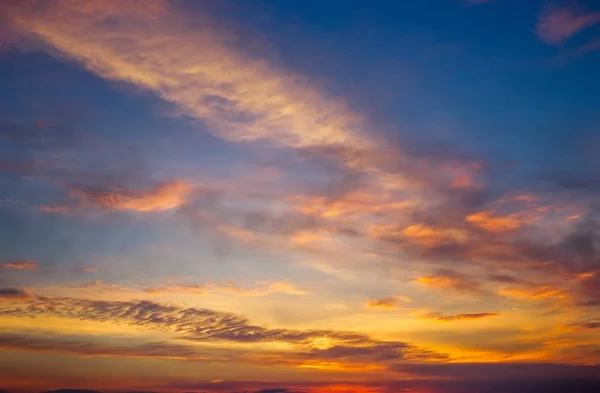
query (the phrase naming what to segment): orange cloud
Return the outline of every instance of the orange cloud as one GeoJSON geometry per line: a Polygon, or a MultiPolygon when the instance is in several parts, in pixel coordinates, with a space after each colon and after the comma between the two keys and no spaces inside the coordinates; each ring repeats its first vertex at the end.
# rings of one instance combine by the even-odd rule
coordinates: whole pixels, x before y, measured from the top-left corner
{"type": "Polygon", "coordinates": [[[374,214],[406,211],[412,207],[414,203],[409,200],[397,200],[399,199],[379,195],[368,190],[363,190],[346,194],[341,198],[328,198],[324,196],[313,197],[303,196],[293,196],[286,199],[293,205],[294,209],[306,214],[313,214],[325,218],[338,218],[343,219],[349,217],[354,217],[369,214],[374,214]]]}
{"type": "Polygon", "coordinates": [[[416,241],[424,245],[434,247],[452,240],[453,241],[465,240],[465,235],[458,230],[450,229],[438,229],[417,224],[406,227],[401,233],[406,237],[416,241]]]}
{"type": "Polygon", "coordinates": [[[185,182],[178,180],[173,180],[158,184],[153,188],[149,190],[143,190],[117,187],[95,188],[91,187],[85,188],[77,188],[73,189],[69,192],[69,196],[79,201],[76,205],[56,206],[41,206],[37,208],[43,212],[54,213],[65,213],[89,206],[99,207],[104,209],[143,212],[163,211],[170,210],[180,207],[186,203],[193,189],[191,185],[185,182]]]}
{"type": "Polygon", "coordinates": [[[365,305],[367,308],[380,309],[387,310],[396,309],[400,301],[408,302],[412,302],[412,299],[404,296],[396,296],[392,297],[388,297],[379,299],[369,300],[365,305]]]}
{"type": "Polygon", "coordinates": [[[37,270],[38,266],[36,262],[30,261],[12,261],[10,262],[4,263],[2,266],[7,269],[20,270],[27,270],[32,271],[37,270]]]}
{"type": "Polygon", "coordinates": [[[495,213],[491,211],[484,211],[466,216],[466,221],[491,232],[504,232],[518,229],[525,225],[537,220],[537,218],[524,214],[512,214],[508,216],[502,217],[495,216],[495,213]]]}
{"type": "Polygon", "coordinates": [[[436,228],[420,224],[416,224],[410,225],[401,229],[397,226],[393,224],[380,224],[371,226],[369,234],[373,237],[386,240],[402,240],[417,244],[424,247],[431,248],[452,242],[461,242],[466,240],[466,234],[457,229],[452,229],[436,228]]]}
{"type": "Polygon", "coordinates": [[[109,209],[122,210],[128,210],[144,212],[170,210],[179,207],[185,203],[192,189],[190,185],[181,181],[175,180],[159,184],[149,191],[139,190],[114,188],[106,191],[78,190],[73,190],[70,195],[79,198],[83,201],[109,209]]]}
{"type": "Polygon", "coordinates": [[[428,313],[424,318],[433,320],[441,322],[447,322],[467,320],[472,320],[498,316],[501,314],[497,313],[468,313],[464,314],[450,315],[446,316],[440,313],[428,313]]]}
{"type": "Polygon", "coordinates": [[[420,277],[414,280],[414,282],[430,288],[439,289],[452,289],[461,292],[483,292],[479,285],[468,276],[449,269],[441,268],[436,270],[436,275],[420,277]]]}
{"type": "Polygon", "coordinates": [[[502,296],[511,297],[519,299],[536,300],[550,298],[554,298],[564,300],[570,299],[570,297],[564,290],[547,285],[529,289],[517,289],[513,288],[503,289],[499,292],[502,296]]]}

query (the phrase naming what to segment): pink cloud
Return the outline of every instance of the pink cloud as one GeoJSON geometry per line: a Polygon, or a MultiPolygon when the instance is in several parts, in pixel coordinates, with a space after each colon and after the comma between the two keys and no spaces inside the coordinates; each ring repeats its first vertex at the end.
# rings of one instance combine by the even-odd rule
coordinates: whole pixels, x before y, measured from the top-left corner
{"type": "Polygon", "coordinates": [[[600,22],[600,13],[577,13],[572,10],[550,6],[545,9],[540,16],[537,28],[537,33],[540,39],[546,43],[551,44],[559,44],[567,40],[582,30],[600,22]]]}

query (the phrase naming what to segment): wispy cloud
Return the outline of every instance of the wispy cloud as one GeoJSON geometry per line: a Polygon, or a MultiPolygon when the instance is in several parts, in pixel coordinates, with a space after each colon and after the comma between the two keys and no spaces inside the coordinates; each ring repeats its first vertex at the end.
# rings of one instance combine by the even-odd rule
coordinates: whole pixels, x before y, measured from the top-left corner
{"type": "Polygon", "coordinates": [[[393,297],[387,297],[379,299],[374,299],[369,301],[365,304],[367,308],[389,310],[398,308],[398,304],[401,302],[412,302],[412,299],[404,296],[395,296],[393,297]]]}
{"type": "Polygon", "coordinates": [[[473,320],[491,317],[495,317],[501,315],[498,313],[470,313],[451,315],[445,315],[441,313],[430,313],[424,316],[426,319],[430,319],[441,322],[449,322],[467,320],[473,320]]]}
{"type": "Polygon", "coordinates": [[[26,260],[27,261],[12,261],[2,264],[2,267],[6,269],[19,270],[26,270],[33,271],[37,270],[38,266],[39,265],[35,262],[26,260]]]}
{"type": "Polygon", "coordinates": [[[208,360],[191,346],[180,345],[161,342],[155,342],[142,344],[122,345],[114,345],[84,340],[76,340],[71,337],[52,336],[48,337],[31,335],[0,334],[0,348],[5,351],[19,351],[39,353],[70,354],[89,357],[94,356],[98,357],[143,358],[152,358],[186,360],[208,360]]]}
{"type": "Polygon", "coordinates": [[[231,294],[241,296],[264,296],[277,293],[296,295],[304,295],[308,292],[299,289],[289,283],[281,282],[275,282],[271,283],[265,282],[253,287],[246,287],[236,284],[206,284],[174,283],[147,288],[144,292],[155,294],[163,294],[167,293],[178,294],[204,295],[213,294],[231,294]]]}
{"type": "MultiPolygon", "coordinates": [[[[126,82],[155,92],[164,99],[176,105],[183,113],[208,123],[215,134],[231,141],[264,140],[275,145],[297,147],[335,146],[355,151],[369,151],[373,146],[372,138],[364,136],[363,120],[339,102],[325,96],[299,76],[276,68],[263,61],[251,58],[238,51],[204,14],[195,15],[202,20],[201,29],[189,29],[182,13],[177,13],[172,3],[156,0],[151,0],[143,8],[135,3],[111,2],[93,7],[75,2],[62,2],[41,3],[33,1],[22,7],[12,7],[11,21],[15,29],[34,34],[67,56],[77,60],[87,68],[107,79],[126,82]]],[[[346,155],[346,165],[360,165],[360,155],[346,155]]]]}
{"type": "Polygon", "coordinates": [[[500,290],[500,295],[511,298],[534,301],[537,300],[544,300],[567,301],[571,300],[571,294],[563,288],[551,286],[552,285],[543,285],[541,286],[537,286],[525,288],[517,288],[511,287],[500,290]]]}
{"type": "Polygon", "coordinates": [[[579,32],[595,24],[600,23],[600,13],[592,13],[578,12],[566,7],[559,7],[555,5],[550,5],[545,7],[539,18],[537,29],[537,33],[541,40],[549,44],[559,44],[569,39],[579,32]]]}
{"type": "Polygon", "coordinates": [[[574,327],[580,329],[600,329],[600,318],[595,318],[597,319],[591,319],[586,321],[575,323],[568,326],[574,327]]]}
{"type": "Polygon", "coordinates": [[[449,289],[461,292],[472,293],[483,293],[483,291],[479,284],[469,276],[450,269],[441,268],[436,270],[434,275],[420,277],[414,280],[417,283],[427,287],[439,289],[449,289]]]}
{"type": "Polygon", "coordinates": [[[193,187],[188,183],[178,180],[174,180],[162,183],[149,190],[144,190],[129,188],[123,188],[111,186],[107,187],[96,187],[72,186],[69,194],[71,198],[75,200],[75,204],[67,205],[45,206],[38,207],[44,212],[57,213],[63,213],[78,209],[85,207],[94,207],[103,209],[129,211],[144,212],[162,211],[175,209],[180,207],[187,202],[187,199],[193,190],[193,187]]]}

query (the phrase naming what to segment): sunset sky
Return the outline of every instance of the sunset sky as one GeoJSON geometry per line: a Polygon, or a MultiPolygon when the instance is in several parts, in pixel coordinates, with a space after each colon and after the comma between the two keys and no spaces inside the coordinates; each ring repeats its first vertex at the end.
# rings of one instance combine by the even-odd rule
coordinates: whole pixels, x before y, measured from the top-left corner
{"type": "Polygon", "coordinates": [[[1,0],[0,5],[0,388],[20,393],[69,388],[105,391],[312,393],[551,393],[600,391],[600,2],[593,0],[368,0],[187,0],[1,0]]]}

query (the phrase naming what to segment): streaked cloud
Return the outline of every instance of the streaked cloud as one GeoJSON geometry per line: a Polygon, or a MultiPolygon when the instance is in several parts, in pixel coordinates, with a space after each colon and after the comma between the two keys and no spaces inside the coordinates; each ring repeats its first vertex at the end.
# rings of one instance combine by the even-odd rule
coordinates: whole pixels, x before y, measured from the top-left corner
{"type": "Polygon", "coordinates": [[[544,285],[546,286],[541,286],[525,289],[509,288],[500,290],[500,294],[507,297],[512,297],[520,299],[536,300],[549,298],[564,299],[569,299],[570,295],[560,288],[552,287],[554,286],[544,285]]]}
{"type": "Polygon", "coordinates": [[[234,343],[259,343],[278,342],[297,346],[299,352],[294,356],[299,361],[312,359],[322,361],[360,359],[364,358],[370,361],[387,361],[407,359],[446,359],[445,355],[397,341],[380,341],[362,333],[321,329],[303,330],[279,328],[269,328],[255,325],[242,316],[213,310],[162,304],[149,301],[103,301],[64,297],[42,297],[38,296],[24,297],[23,292],[12,289],[0,290],[0,296],[5,302],[0,308],[0,315],[4,316],[27,317],[48,316],[128,325],[145,329],[177,334],[182,338],[193,341],[211,343],[227,342],[234,343]]]}
{"type": "Polygon", "coordinates": [[[23,261],[12,261],[2,264],[2,267],[6,269],[17,270],[26,270],[33,271],[37,270],[38,266],[38,264],[37,263],[32,261],[25,260],[23,261]]]}
{"type": "Polygon", "coordinates": [[[308,292],[299,289],[289,283],[281,282],[274,282],[270,283],[266,282],[253,287],[245,287],[238,284],[231,283],[227,284],[206,284],[172,283],[144,289],[144,292],[155,294],[162,294],[166,293],[179,294],[203,295],[214,294],[230,294],[242,296],[264,296],[277,293],[296,295],[304,295],[308,292]]]}
{"type": "Polygon", "coordinates": [[[425,314],[425,318],[430,319],[441,322],[449,322],[467,320],[473,320],[499,316],[499,313],[470,313],[451,315],[445,315],[441,313],[430,313],[426,315],[425,314]]]}
{"type": "Polygon", "coordinates": [[[574,327],[578,329],[599,329],[600,327],[600,318],[595,318],[597,319],[591,319],[586,321],[575,323],[570,325],[570,327],[574,327]]]}
{"type": "MultiPolygon", "coordinates": [[[[107,79],[126,82],[157,93],[165,100],[173,103],[185,114],[207,122],[215,134],[233,142],[263,140],[276,145],[298,147],[336,146],[353,152],[370,151],[373,147],[373,141],[364,135],[363,122],[360,116],[348,110],[343,103],[325,96],[299,76],[276,68],[261,60],[253,59],[234,49],[233,45],[205,15],[196,14],[203,22],[194,30],[188,29],[183,15],[176,11],[172,3],[154,0],[141,7],[135,3],[98,3],[90,13],[90,6],[76,2],[55,1],[51,4],[31,1],[21,6],[10,7],[12,27],[25,33],[32,33],[65,55],[79,62],[90,70],[107,79]],[[121,39],[115,40],[114,35],[116,31],[121,39]]],[[[363,165],[361,154],[346,154],[346,164],[353,166],[363,165]]]]}
{"type": "Polygon", "coordinates": [[[136,345],[114,345],[90,341],[77,341],[70,337],[42,336],[30,335],[0,334],[0,348],[5,351],[20,351],[38,353],[65,354],[72,354],[80,356],[92,357],[147,358],[152,358],[182,360],[207,360],[207,358],[190,346],[171,344],[163,342],[155,342],[136,345]]]}

